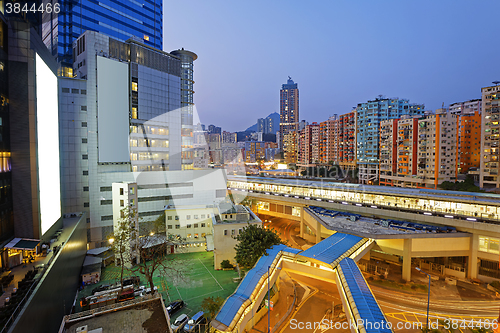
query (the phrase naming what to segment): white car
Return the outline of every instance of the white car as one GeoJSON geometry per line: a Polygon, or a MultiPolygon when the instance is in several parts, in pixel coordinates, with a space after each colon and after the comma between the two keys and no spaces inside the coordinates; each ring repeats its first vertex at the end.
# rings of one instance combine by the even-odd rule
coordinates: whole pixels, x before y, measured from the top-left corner
{"type": "Polygon", "coordinates": [[[181,332],[182,329],[185,325],[188,322],[189,318],[186,314],[181,314],[183,315],[178,316],[174,322],[171,326],[173,332],[181,332]]]}

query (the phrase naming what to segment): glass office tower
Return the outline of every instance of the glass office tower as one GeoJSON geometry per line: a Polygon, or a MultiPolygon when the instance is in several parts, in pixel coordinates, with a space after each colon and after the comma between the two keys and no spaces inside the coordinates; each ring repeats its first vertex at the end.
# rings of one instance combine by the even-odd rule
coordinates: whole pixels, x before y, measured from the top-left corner
{"type": "Polygon", "coordinates": [[[141,40],[143,44],[162,50],[163,12],[162,0],[128,0],[124,1],[106,0],[95,1],[91,0],[43,0],[44,3],[59,3],[61,9],[59,13],[44,13],[42,19],[42,40],[59,62],[71,68],[73,61],[72,48],[73,42],[86,30],[96,31],[117,39],[123,41],[133,38],[141,40]]]}

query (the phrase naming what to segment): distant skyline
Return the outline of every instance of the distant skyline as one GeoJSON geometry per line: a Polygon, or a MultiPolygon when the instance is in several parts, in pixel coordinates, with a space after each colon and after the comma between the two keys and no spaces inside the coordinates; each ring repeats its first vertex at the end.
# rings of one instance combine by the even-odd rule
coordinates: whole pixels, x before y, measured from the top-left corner
{"type": "Polygon", "coordinates": [[[273,112],[279,112],[279,89],[290,75],[300,89],[300,118],[310,122],[325,121],[330,115],[347,113],[358,104],[381,95],[409,99],[411,103],[423,103],[429,111],[454,103],[481,97],[481,88],[500,78],[497,62],[500,46],[495,40],[497,14],[500,10],[500,2],[490,0],[480,1],[368,1],[272,1],[239,2],[226,0],[192,0],[189,6],[182,2],[166,0],[164,4],[164,49],[168,52],[182,47],[196,53],[199,57],[194,64],[195,93],[194,98],[201,122],[205,124],[214,124],[227,131],[241,131],[273,112]]]}

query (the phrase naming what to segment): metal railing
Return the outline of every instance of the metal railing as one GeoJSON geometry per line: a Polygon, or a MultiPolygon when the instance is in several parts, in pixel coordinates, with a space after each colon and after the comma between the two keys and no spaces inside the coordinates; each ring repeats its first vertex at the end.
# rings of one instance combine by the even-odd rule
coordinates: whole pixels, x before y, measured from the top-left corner
{"type": "Polygon", "coordinates": [[[94,316],[97,314],[114,311],[122,308],[127,307],[141,303],[147,301],[153,300],[161,297],[160,293],[156,292],[155,294],[151,294],[135,299],[116,303],[94,309],[84,311],[64,316],[64,322],[69,322],[85,317],[94,316]]]}
{"type": "Polygon", "coordinates": [[[294,291],[294,298],[292,303],[283,317],[275,324],[271,330],[271,332],[272,332],[279,328],[286,319],[287,319],[295,305],[296,300],[297,296],[296,288],[295,284],[288,274],[287,272],[287,274],[290,279],[291,280],[294,291]]]}

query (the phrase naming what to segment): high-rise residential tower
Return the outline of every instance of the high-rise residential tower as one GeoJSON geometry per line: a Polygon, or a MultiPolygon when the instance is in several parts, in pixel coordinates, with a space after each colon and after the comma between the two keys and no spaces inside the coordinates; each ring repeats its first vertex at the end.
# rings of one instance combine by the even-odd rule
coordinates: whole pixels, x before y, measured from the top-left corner
{"type": "Polygon", "coordinates": [[[358,104],[356,111],[357,111],[357,160],[359,171],[359,181],[363,184],[371,184],[377,179],[379,172],[379,143],[380,137],[379,132],[380,122],[384,120],[393,119],[397,119],[406,114],[410,116],[424,114],[424,105],[414,104],[410,104],[408,100],[395,98],[389,99],[380,97],[367,102],[358,104]]]}
{"type": "MultiPolygon", "coordinates": [[[[293,81],[289,76],[287,83],[282,85],[280,92],[280,142],[284,143],[283,139],[284,135],[292,131],[298,131],[299,115],[299,95],[298,84],[293,81]]],[[[279,147],[283,149],[284,151],[284,147],[279,147]]]]}
{"type": "Polygon", "coordinates": [[[500,188],[500,179],[499,175],[500,169],[500,124],[500,87],[499,85],[482,88],[482,108],[481,137],[481,150],[480,173],[480,188],[500,188]]]}
{"type": "Polygon", "coordinates": [[[163,32],[163,0],[121,1],[108,0],[94,1],[83,0],[79,1],[57,0],[43,0],[44,3],[60,4],[60,10],[46,11],[42,16],[42,38],[44,43],[59,61],[71,67],[74,60],[73,55],[73,42],[83,33],[87,30],[96,31],[122,41],[133,38],[148,46],[162,50],[163,32]]]}
{"type": "Polygon", "coordinates": [[[462,174],[467,173],[470,168],[479,169],[480,165],[481,145],[481,119],[482,103],[481,99],[474,99],[469,101],[454,103],[449,106],[450,113],[457,115],[457,140],[458,144],[457,149],[457,164],[458,166],[457,173],[462,174]]]}

